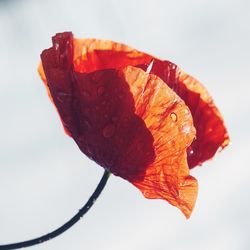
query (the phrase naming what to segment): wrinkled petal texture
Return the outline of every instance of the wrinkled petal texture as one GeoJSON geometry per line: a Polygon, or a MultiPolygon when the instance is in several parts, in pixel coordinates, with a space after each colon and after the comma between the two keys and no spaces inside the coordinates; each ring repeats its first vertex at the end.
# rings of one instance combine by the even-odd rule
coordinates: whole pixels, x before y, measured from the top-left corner
{"type": "Polygon", "coordinates": [[[194,125],[197,131],[196,138],[188,149],[188,163],[190,168],[200,165],[205,161],[212,158],[218,150],[218,149],[223,148],[229,144],[229,137],[224,124],[223,118],[208,92],[202,84],[194,78],[186,73],[174,64],[168,61],[162,61],[155,59],[154,63],[152,67],[151,73],[155,74],[168,84],[168,86],[172,89],[183,99],[190,110],[193,118],[194,125]]]}
{"type": "Polygon", "coordinates": [[[194,206],[197,195],[197,181],[189,173],[189,169],[212,157],[220,147],[226,146],[229,140],[222,117],[204,87],[196,80],[168,61],[163,61],[124,45],[110,41],[91,39],[74,39],[71,32],[63,32],[53,37],[53,47],[43,51],[41,55],[42,62],[39,66],[39,73],[45,85],[49,95],[59,114],[66,133],[74,139],[82,152],[112,173],[129,181],[139,189],[146,198],[160,198],[179,208],[188,219],[194,206]]]}

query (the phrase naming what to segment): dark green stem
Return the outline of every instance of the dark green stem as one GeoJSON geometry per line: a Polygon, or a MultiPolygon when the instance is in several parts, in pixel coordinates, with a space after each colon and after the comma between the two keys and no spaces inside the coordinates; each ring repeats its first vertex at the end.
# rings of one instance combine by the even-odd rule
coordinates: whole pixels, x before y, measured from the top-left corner
{"type": "Polygon", "coordinates": [[[80,220],[82,216],[86,214],[92,206],[101,193],[105,186],[110,175],[110,174],[106,169],[99,183],[94,192],[89,199],[85,205],[80,209],[78,213],[67,222],[63,225],[57,229],[53,231],[52,232],[37,238],[21,242],[11,244],[1,245],[0,246],[0,250],[7,250],[16,249],[33,246],[34,245],[42,243],[58,236],[67,230],[71,227],[78,221],[80,220]]]}

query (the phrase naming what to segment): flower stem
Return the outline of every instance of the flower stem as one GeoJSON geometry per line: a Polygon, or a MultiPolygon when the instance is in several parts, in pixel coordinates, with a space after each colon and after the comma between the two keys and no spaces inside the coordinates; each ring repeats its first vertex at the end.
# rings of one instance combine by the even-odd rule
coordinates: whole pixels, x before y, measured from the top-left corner
{"type": "Polygon", "coordinates": [[[110,174],[106,169],[99,183],[94,192],[91,196],[87,202],[79,211],[79,212],[63,225],[57,229],[45,235],[29,240],[12,244],[0,245],[0,250],[7,250],[16,249],[33,246],[34,245],[42,243],[58,236],[67,230],[71,227],[78,221],[87,213],[101,193],[105,186],[110,175],[110,174]]]}

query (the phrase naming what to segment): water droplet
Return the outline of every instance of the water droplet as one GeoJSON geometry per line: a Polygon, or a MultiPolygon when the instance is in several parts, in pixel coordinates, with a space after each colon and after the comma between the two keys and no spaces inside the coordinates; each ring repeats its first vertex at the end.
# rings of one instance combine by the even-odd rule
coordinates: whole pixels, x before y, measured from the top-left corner
{"type": "Polygon", "coordinates": [[[189,114],[189,112],[190,114],[189,109],[185,109],[184,113],[185,111],[185,114],[189,114]]]}
{"type": "Polygon", "coordinates": [[[107,138],[108,138],[112,137],[115,131],[115,127],[114,125],[110,123],[111,124],[106,125],[103,130],[102,132],[104,137],[107,138]]]}
{"type": "Polygon", "coordinates": [[[208,131],[208,133],[211,133],[213,130],[213,128],[209,128],[208,131]]]}
{"type": "Polygon", "coordinates": [[[55,45],[55,49],[58,50],[59,48],[59,43],[57,42],[53,45],[55,45]]]}
{"type": "Polygon", "coordinates": [[[182,127],[182,131],[187,134],[190,132],[190,126],[189,125],[185,125],[182,127]]]}
{"type": "Polygon", "coordinates": [[[176,113],[172,112],[170,115],[170,117],[175,123],[177,121],[177,117],[176,113]]]}
{"type": "Polygon", "coordinates": [[[98,97],[99,96],[101,96],[104,92],[105,88],[102,86],[100,86],[97,90],[98,97]]]}
{"type": "Polygon", "coordinates": [[[171,68],[174,70],[175,68],[176,70],[176,65],[173,64],[171,68]]]}

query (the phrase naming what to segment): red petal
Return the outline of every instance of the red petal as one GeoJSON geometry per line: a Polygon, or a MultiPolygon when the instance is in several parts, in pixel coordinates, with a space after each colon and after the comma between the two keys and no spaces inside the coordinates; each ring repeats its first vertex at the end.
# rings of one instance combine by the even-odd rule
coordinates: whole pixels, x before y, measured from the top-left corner
{"type": "MultiPolygon", "coordinates": [[[[53,47],[43,52],[41,56],[50,94],[56,106],[66,130],[73,138],[84,153],[115,174],[127,179],[140,189],[147,198],[161,198],[180,208],[188,218],[194,206],[197,193],[197,181],[189,175],[186,157],[186,150],[194,138],[195,130],[192,124],[192,118],[184,102],[159,78],[154,75],[148,75],[144,71],[134,67],[124,67],[128,64],[134,65],[148,62],[151,57],[126,47],[121,48],[127,50],[119,54],[115,60],[110,62],[103,51],[99,52],[87,53],[88,60],[85,60],[83,50],[78,53],[79,49],[75,44],[72,49],[72,33],[62,33],[53,38],[53,47]],[[116,67],[120,69],[106,69],[116,67]]],[[[111,50],[107,54],[115,56],[114,50],[118,48],[115,43],[109,42],[111,50]]],[[[100,45],[89,45],[89,49],[100,45]]]]}
{"type": "Polygon", "coordinates": [[[203,85],[195,79],[187,74],[171,62],[165,61],[155,60],[151,69],[151,73],[155,74],[161,78],[165,82],[183,99],[191,111],[195,127],[197,132],[196,134],[196,138],[188,149],[188,159],[189,167],[192,168],[213,157],[219,148],[223,148],[229,144],[229,137],[221,114],[215,105],[211,97],[203,85]]]}
{"type": "MultiPolygon", "coordinates": [[[[140,189],[146,198],[159,198],[167,200],[171,204],[180,208],[185,215],[189,217],[194,206],[197,194],[197,182],[193,177],[189,175],[189,171],[187,163],[186,150],[193,140],[195,133],[190,112],[185,104],[161,79],[154,75],[149,75],[141,70],[129,67],[124,70],[126,81],[130,86],[130,90],[134,97],[136,114],[144,120],[146,126],[153,136],[153,146],[155,153],[155,158],[153,162],[146,167],[144,177],[137,180],[132,180],[132,183],[140,189]]],[[[141,144],[132,143],[130,151],[132,155],[137,153],[136,149],[141,144]]],[[[124,162],[132,158],[127,157],[124,162]]]]}
{"type": "Polygon", "coordinates": [[[123,68],[127,66],[134,66],[140,64],[148,63],[152,60],[152,56],[151,56],[122,44],[104,40],[92,39],[74,39],[74,65],[75,71],[87,73],[92,72],[98,70],[109,69],[113,68],[114,69],[123,68]]]}

